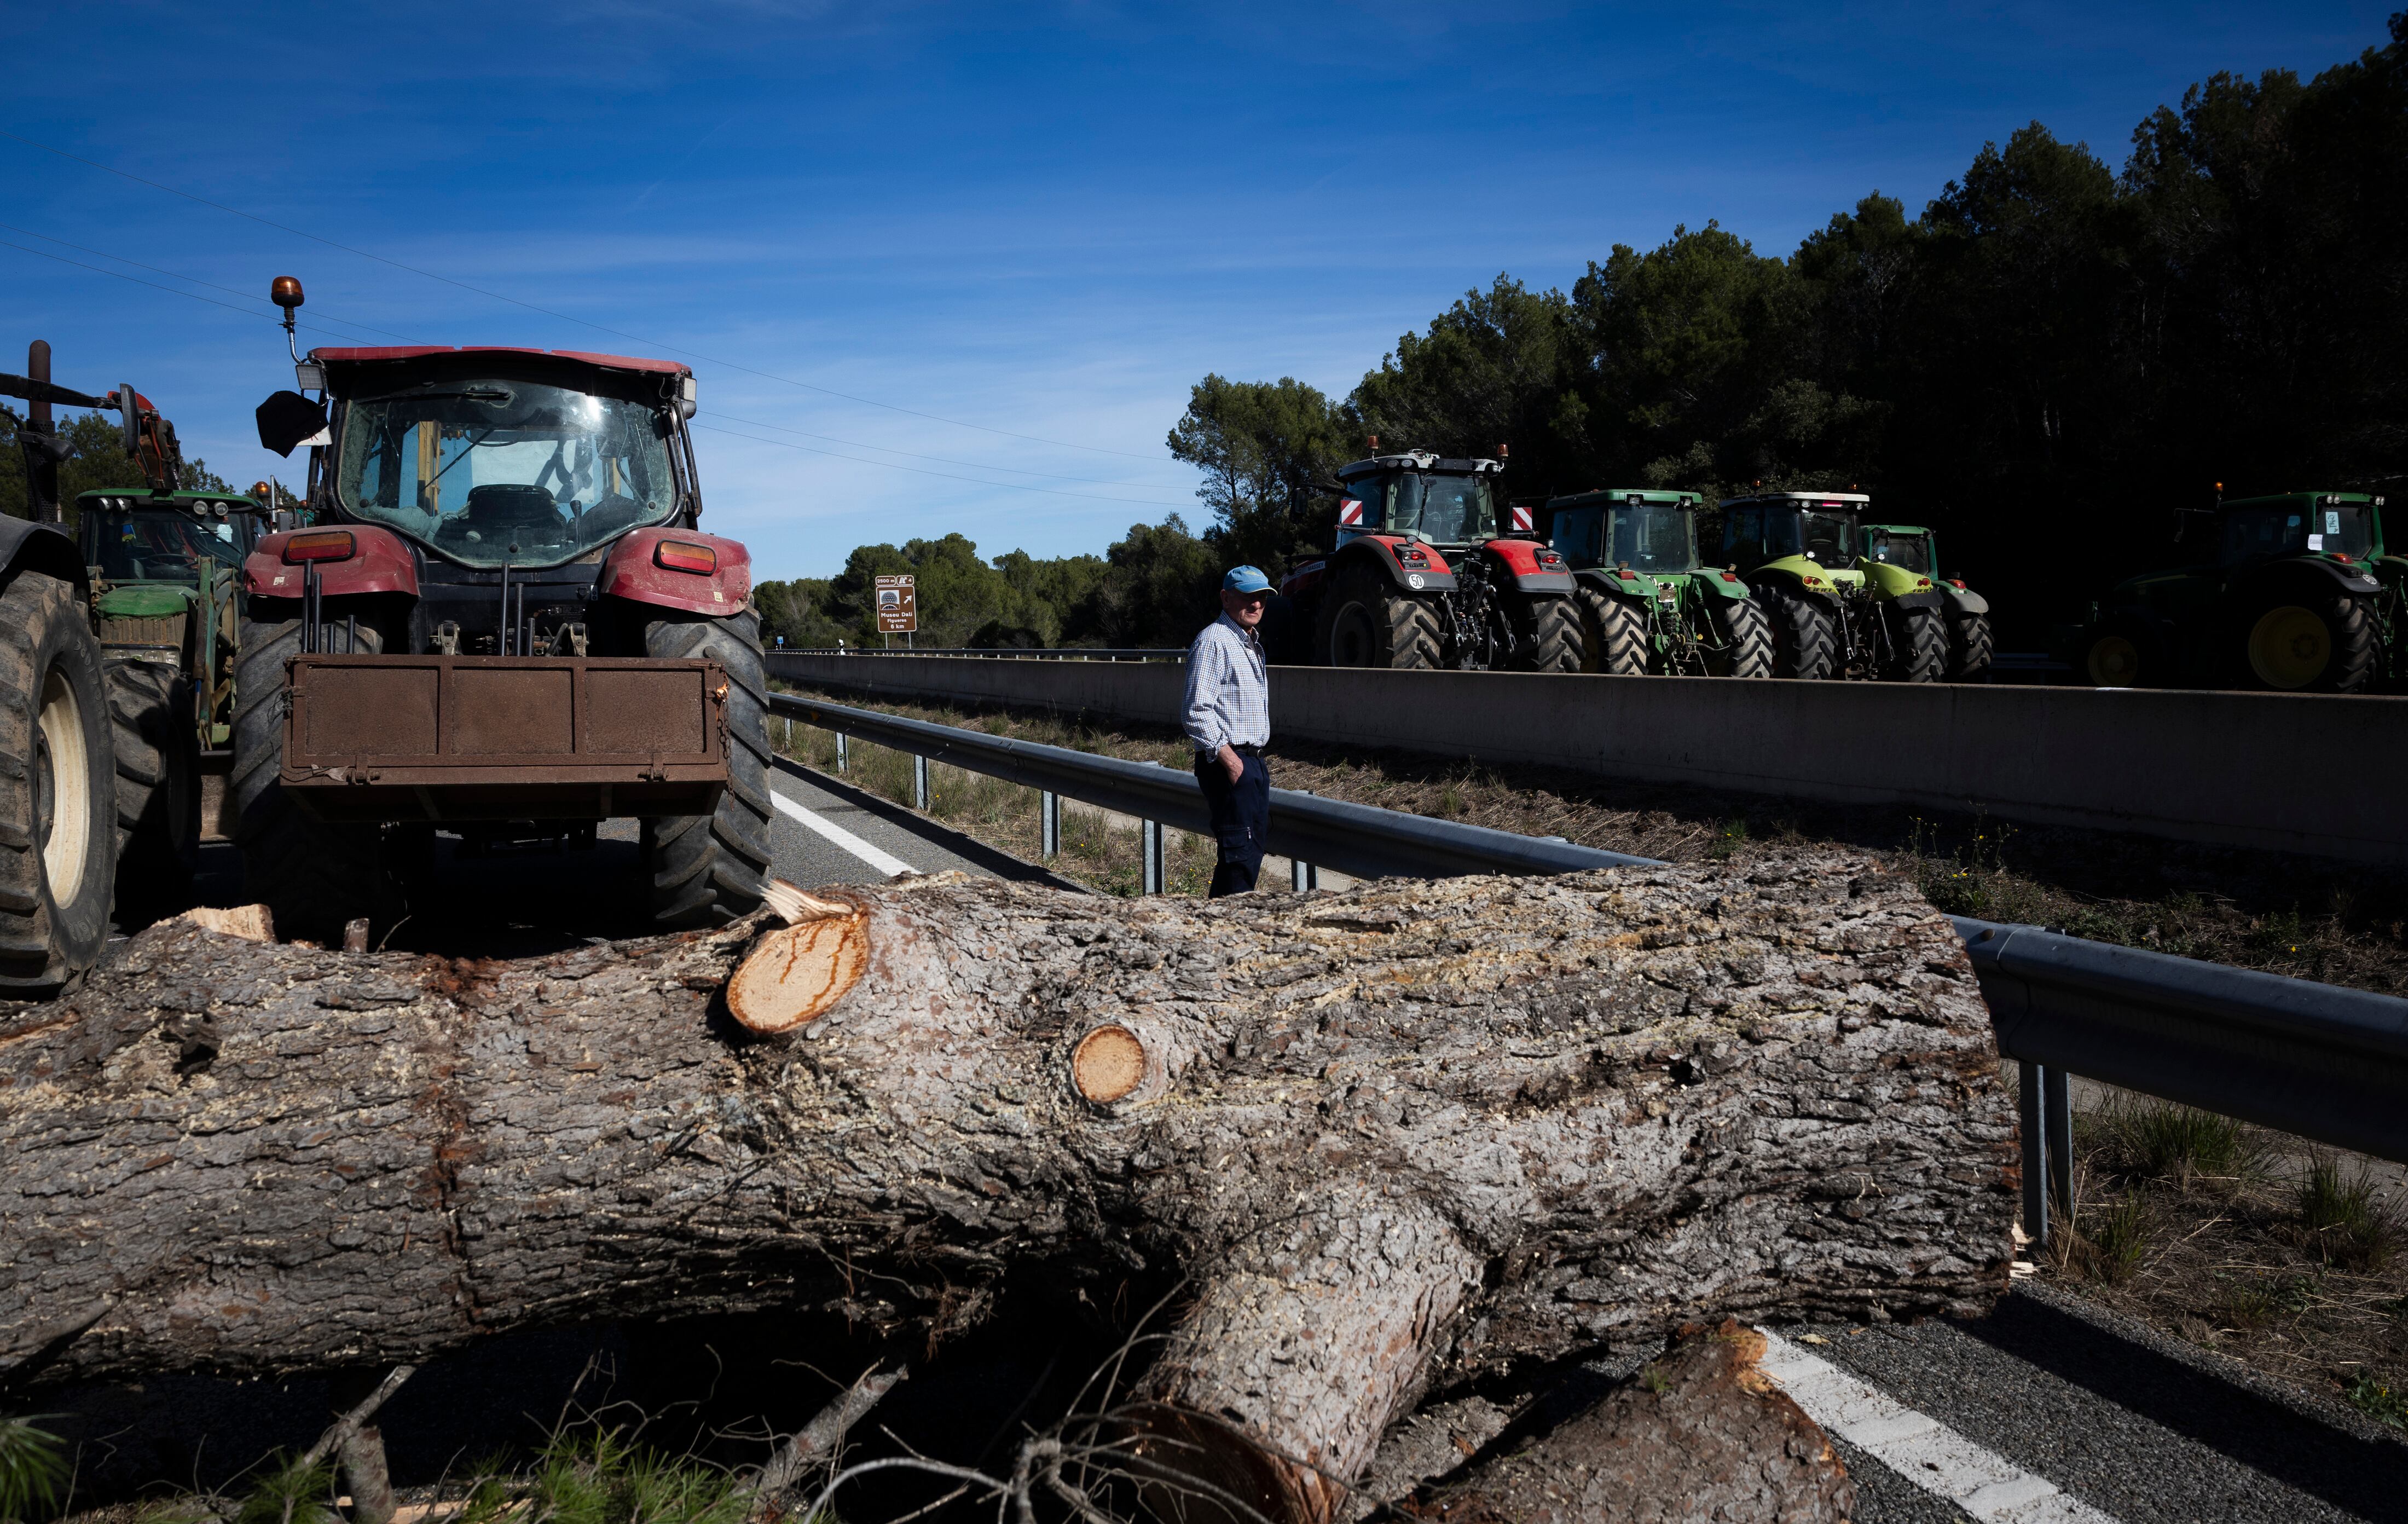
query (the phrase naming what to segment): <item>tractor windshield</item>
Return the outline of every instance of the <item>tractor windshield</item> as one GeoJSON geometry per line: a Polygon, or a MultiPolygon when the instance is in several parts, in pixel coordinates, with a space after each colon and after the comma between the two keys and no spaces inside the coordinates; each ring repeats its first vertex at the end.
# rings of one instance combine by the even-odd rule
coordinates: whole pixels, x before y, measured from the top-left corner
{"type": "Polygon", "coordinates": [[[538,382],[480,380],[431,382],[398,394],[345,403],[335,490],[345,509],[362,518],[389,525],[466,565],[481,567],[556,565],[669,515],[678,498],[668,449],[651,406],[538,382]]]}
{"type": "Polygon", "coordinates": [[[1417,534],[1425,540],[1440,545],[1462,545],[1495,538],[1495,510],[1489,484],[1484,476],[1407,473],[1397,482],[1388,519],[1389,532],[1417,534]]]}
{"type": "Polygon", "coordinates": [[[1693,513],[1688,508],[1670,504],[1639,504],[1613,508],[1610,513],[1611,529],[1602,562],[1651,573],[1678,573],[1696,569],[1693,513]]]}
{"type": "Polygon", "coordinates": [[[2372,554],[2373,539],[2372,515],[2368,505],[2352,503],[2300,505],[2296,499],[2271,505],[2234,506],[2226,510],[2223,525],[2222,559],[2228,565],[2267,556],[2313,553],[2342,554],[2360,558],[2372,554]]]}
{"type": "Polygon", "coordinates": [[[1850,514],[1771,508],[1765,510],[1764,555],[1769,560],[1801,554],[1828,568],[1845,568],[1854,562],[1855,525],[1850,514]]]}
{"type": "Polygon", "coordinates": [[[1932,544],[1928,534],[1875,527],[1867,531],[1867,558],[1874,562],[1890,565],[1928,577],[1937,575],[1932,544]]]}
{"type": "Polygon", "coordinates": [[[114,582],[176,582],[198,586],[203,570],[220,568],[239,568],[254,538],[247,513],[205,523],[192,513],[167,508],[94,509],[88,501],[82,512],[95,521],[90,532],[101,576],[114,582]]]}

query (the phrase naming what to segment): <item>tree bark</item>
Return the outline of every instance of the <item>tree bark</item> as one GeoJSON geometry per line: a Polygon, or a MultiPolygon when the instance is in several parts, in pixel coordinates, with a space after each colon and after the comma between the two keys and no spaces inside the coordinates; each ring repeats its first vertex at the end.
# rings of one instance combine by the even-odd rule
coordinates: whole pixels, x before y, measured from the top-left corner
{"type": "Polygon", "coordinates": [[[1122,902],[1002,883],[934,880],[831,896],[814,937],[837,987],[778,1037],[748,1032],[723,995],[746,954],[800,945],[767,913],[731,927],[502,963],[313,950],[222,936],[185,921],[151,927],[71,997],[0,1021],[0,1362],[47,1358],[64,1377],[201,1370],[243,1374],[424,1359],[499,1330],[587,1320],[816,1305],[889,1328],[971,1319],[1010,1266],[1095,1275],[1180,1269],[1195,1293],[1145,1380],[1165,1445],[1192,1429],[1275,1517],[1325,1519],[1391,1424],[1435,1387],[1592,1344],[1650,1340],[1707,1316],[1885,1318],[1984,1306],[2005,1289],[2016,1158],[1987,1015],[1956,935],[1906,883],[1856,855],[1817,852],[1750,868],[1663,867],[1560,878],[1379,882],[1340,894],[1122,902]]]}

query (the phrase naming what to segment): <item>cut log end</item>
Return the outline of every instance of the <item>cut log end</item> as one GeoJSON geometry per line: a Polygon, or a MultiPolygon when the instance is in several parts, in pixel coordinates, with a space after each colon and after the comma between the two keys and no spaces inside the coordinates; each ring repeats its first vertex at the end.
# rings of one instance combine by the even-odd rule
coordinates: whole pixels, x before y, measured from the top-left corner
{"type": "Polygon", "coordinates": [[[1146,1050],[1141,1041],[1125,1027],[1111,1023],[1090,1031],[1077,1045],[1071,1059],[1072,1080],[1081,1096],[1092,1103],[1107,1104],[1124,1100],[1137,1090],[1146,1075],[1146,1050]]]}
{"type": "Polygon", "coordinates": [[[195,907],[184,913],[184,918],[210,932],[259,942],[276,941],[271,913],[265,903],[230,908],[195,907]]]}
{"type": "MultiPolygon", "coordinates": [[[[765,933],[746,955],[727,986],[727,1006],[740,1026],[756,1034],[772,1035],[802,1028],[824,1015],[859,980],[867,963],[868,939],[865,914],[850,905],[835,905],[829,913],[765,933]]],[[[799,896],[815,906],[831,904],[799,896]]]]}

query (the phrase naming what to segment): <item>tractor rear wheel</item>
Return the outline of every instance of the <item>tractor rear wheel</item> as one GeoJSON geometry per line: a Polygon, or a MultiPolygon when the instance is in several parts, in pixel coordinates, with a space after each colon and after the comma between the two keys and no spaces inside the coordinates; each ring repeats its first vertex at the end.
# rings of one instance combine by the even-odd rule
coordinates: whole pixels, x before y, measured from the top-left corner
{"type": "Polygon", "coordinates": [[[120,659],[107,663],[106,676],[113,734],[118,865],[117,900],[121,920],[147,920],[179,910],[189,898],[192,876],[197,866],[200,836],[199,749],[192,689],[176,668],[161,662],[120,659]]]}
{"type": "Polygon", "coordinates": [[[771,862],[769,747],[767,730],[767,690],[756,615],[748,612],[715,619],[701,617],[654,620],[645,626],[646,654],[658,659],[715,659],[728,678],[726,750],[729,782],[711,815],[646,818],[641,827],[644,859],[651,876],[653,920],[664,928],[711,927],[737,920],[758,907],[771,862]]]}
{"type": "Polygon", "coordinates": [[[1724,649],[1709,659],[1709,675],[1760,678],[1773,675],[1773,642],[1770,625],[1762,608],[1751,597],[1710,599],[1709,615],[1715,637],[1724,649]]]}
{"type": "Polygon", "coordinates": [[[14,999],[44,997],[95,962],[108,936],[116,850],[110,730],[101,653],[83,603],[70,584],[30,569],[20,571],[0,593],[0,992],[14,999]]]}
{"type": "Polygon", "coordinates": [[[1783,583],[1769,582],[1754,590],[1770,626],[1772,648],[1771,677],[1808,680],[1825,680],[1833,676],[1837,654],[1835,612],[1827,604],[1783,583]]]}
{"type": "MultiPolygon", "coordinates": [[[[280,784],[287,705],[286,663],[301,652],[302,621],[294,619],[267,623],[243,622],[239,637],[229,801],[236,814],[235,841],[242,859],[246,898],[267,905],[280,938],[304,937],[337,945],[348,922],[369,919],[372,936],[390,929],[402,913],[399,893],[383,856],[381,827],[322,822],[302,811],[280,784]]],[[[357,626],[355,645],[348,623],[321,623],[316,649],[324,654],[381,654],[381,637],[366,624],[357,626]]]]}
{"type": "Polygon", "coordinates": [[[1435,669],[1442,665],[1441,640],[1436,612],[1426,601],[1402,595],[1377,572],[1358,565],[1341,569],[1326,601],[1319,624],[1319,655],[1331,667],[1435,669]]]}
{"type": "Polygon", "coordinates": [[[1929,606],[1893,607],[1889,608],[1889,627],[1895,642],[1894,652],[1882,676],[1889,680],[1915,683],[1941,682],[1947,666],[1948,640],[1942,611],[1929,606]]]}
{"type": "Polygon", "coordinates": [[[2243,625],[2243,670],[2260,686],[2280,691],[2354,693],[2365,687],[2374,671],[2376,638],[2368,602],[2337,589],[2272,601],[2243,625]]]}
{"type": "Polygon", "coordinates": [[[1644,623],[1639,612],[1626,600],[1584,583],[1575,595],[1581,619],[1584,645],[1581,670],[1612,675],[1642,675],[1647,669],[1647,646],[1644,623]]]}
{"type": "Polygon", "coordinates": [[[1994,646],[1991,627],[1985,613],[1952,612],[1948,620],[1948,666],[1947,680],[1953,683],[1977,683],[1985,681],[1992,663],[1994,646]]]}
{"type": "Polygon", "coordinates": [[[1524,669],[1541,672],[1576,672],[1583,669],[1584,649],[1583,620],[1574,597],[1557,595],[1536,595],[1526,598],[1526,611],[1522,632],[1529,656],[1518,665],[1524,669]]]}

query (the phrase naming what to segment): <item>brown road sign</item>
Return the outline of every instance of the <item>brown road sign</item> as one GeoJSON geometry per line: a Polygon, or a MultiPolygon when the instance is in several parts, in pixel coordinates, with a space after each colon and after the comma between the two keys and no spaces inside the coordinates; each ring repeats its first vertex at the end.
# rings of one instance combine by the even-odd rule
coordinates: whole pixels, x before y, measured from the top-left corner
{"type": "Polygon", "coordinates": [[[910,575],[882,575],[875,578],[875,589],[878,626],[882,633],[915,633],[918,625],[914,578],[910,575]]]}

